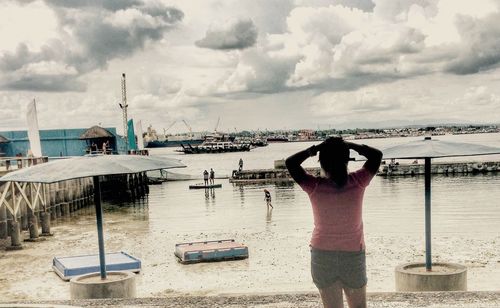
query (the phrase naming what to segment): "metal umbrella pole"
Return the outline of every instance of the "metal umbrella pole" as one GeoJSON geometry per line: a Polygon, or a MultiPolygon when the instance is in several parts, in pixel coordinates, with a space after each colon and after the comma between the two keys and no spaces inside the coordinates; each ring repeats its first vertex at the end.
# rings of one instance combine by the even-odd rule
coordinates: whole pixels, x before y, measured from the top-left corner
{"type": "Polygon", "coordinates": [[[99,253],[100,269],[100,275],[102,280],[106,279],[107,275],[106,272],[105,251],[103,235],[103,219],[101,201],[101,196],[100,183],[99,176],[93,176],[94,190],[94,197],[96,216],[97,227],[98,237],[99,253]]]}
{"type": "Polygon", "coordinates": [[[431,158],[425,158],[425,235],[426,257],[426,271],[432,271],[431,246],[431,158]]]}

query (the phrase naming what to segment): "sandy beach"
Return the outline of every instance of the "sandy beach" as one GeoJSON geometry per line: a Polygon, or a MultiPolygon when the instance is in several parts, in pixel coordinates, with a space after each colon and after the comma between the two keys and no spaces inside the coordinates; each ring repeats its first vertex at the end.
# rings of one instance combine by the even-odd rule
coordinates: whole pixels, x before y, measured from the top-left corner
{"type": "MultiPolygon", "coordinates": [[[[208,230],[202,234],[183,233],[179,234],[158,230],[152,237],[148,230],[156,227],[147,220],[135,220],[128,216],[114,212],[106,214],[106,246],[109,252],[123,250],[141,259],[143,266],[137,280],[137,292],[139,297],[159,297],[184,295],[205,296],[225,294],[248,294],[268,292],[282,293],[315,291],[309,272],[309,251],[307,246],[309,234],[300,229],[290,235],[265,231],[255,232],[223,233],[208,230]],[[187,241],[195,236],[205,238],[222,238],[235,237],[249,246],[250,258],[245,260],[187,265],[179,264],[173,255],[174,242],[187,241]]],[[[74,223],[54,226],[55,236],[42,243],[24,243],[24,250],[10,252],[0,251],[0,266],[2,273],[0,280],[0,298],[7,300],[69,299],[69,284],[61,280],[51,269],[52,257],[64,255],[80,255],[96,250],[94,221],[91,212],[89,215],[75,219],[74,223]]],[[[444,261],[462,264],[468,267],[468,290],[481,291],[495,291],[500,284],[500,253],[498,246],[500,235],[486,235],[465,237],[450,235],[444,238],[435,238],[435,261],[444,261]]],[[[423,246],[421,237],[394,233],[382,235],[370,234],[367,239],[368,292],[394,291],[394,268],[399,264],[423,259],[423,246]]]]}

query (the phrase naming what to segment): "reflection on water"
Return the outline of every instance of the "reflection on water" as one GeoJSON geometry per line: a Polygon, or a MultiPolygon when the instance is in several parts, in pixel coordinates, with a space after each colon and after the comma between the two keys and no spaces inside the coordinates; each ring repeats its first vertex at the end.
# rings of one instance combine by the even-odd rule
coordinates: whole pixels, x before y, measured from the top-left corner
{"type": "MultiPolygon", "coordinates": [[[[247,185],[229,183],[225,180],[218,180],[223,184],[221,189],[189,190],[188,186],[195,181],[183,181],[167,182],[162,185],[152,186],[149,196],[135,202],[106,202],[105,212],[116,212],[131,215],[131,219],[152,219],[152,224],[168,225],[170,229],[179,232],[204,231],[208,229],[222,231],[244,229],[259,231],[263,227],[272,232],[288,232],[294,228],[312,230],[312,216],[309,199],[299,186],[291,182],[251,184],[247,185]],[[270,190],[274,212],[267,211],[264,189],[270,190]]],[[[489,233],[498,231],[498,223],[500,219],[500,209],[496,200],[500,200],[500,192],[497,188],[500,183],[500,175],[494,174],[466,175],[433,175],[432,180],[432,212],[433,234],[446,233],[489,233]]],[[[424,176],[413,177],[375,177],[365,193],[364,219],[366,232],[387,233],[420,233],[423,227],[424,193],[424,176]]]]}
{"type": "Polygon", "coordinates": [[[267,209],[266,216],[266,231],[269,232],[271,231],[271,227],[272,219],[273,207],[272,209],[271,207],[267,209]]]}
{"type": "MultiPolygon", "coordinates": [[[[312,229],[312,216],[307,195],[298,185],[291,183],[274,183],[245,185],[224,183],[222,189],[188,190],[189,181],[179,181],[151,187],[150,195],[134,202],[107,201],[104,205],[105,212],[129,215],[129,219],[138,220],[152,219],[154,223],[168,224],[174,230],[187,232],[195,230],[216,229],[221,231],[242,228],[259,230],[259,226],[266,225],[273,231],[278,232],[288,231],[290,226],[312,229]],[[275,213],[267,210],[263,189],[270,190],[275,213]]],[[[500,208],[495,200],[500,200],[500,192],[497,188],[500,183],[500,176],[495,174],[479,174],[475,175],[435,175],[432,179],[432,208],[433,232],[441,233],[488,232],[498,231],[498,221],[500,221],[500,208]]],[[[364,217],[366,230],[379,233],[420,233],[423,225],[424,193],[424,177],[375,177],[365,193],[364,217]]],[[[93,209],[88,207],[88,215],[94,215],[93,209]]]]}

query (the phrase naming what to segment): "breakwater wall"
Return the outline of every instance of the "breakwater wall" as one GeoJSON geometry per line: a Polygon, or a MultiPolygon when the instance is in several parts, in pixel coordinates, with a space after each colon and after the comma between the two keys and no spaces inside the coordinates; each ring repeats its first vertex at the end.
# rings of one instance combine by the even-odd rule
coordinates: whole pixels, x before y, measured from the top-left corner
{"type": "MultiPolygon", "coordinates": [[[[10,245],[5,246],[5,250],[13,250],[22,249],[22,241],[29,241],[36,242],[45,240],[47,236],[51,236],[51,224],[76,215],[89,213],[83,210],[94,206],[94,186],[92,178],[79,178],[50,184],[36,183],[0,182],[0,239],[7,239],[6,243],[10,241],[10,245]]],[[[130,200],[144,197],[149,191],[147,177],[145,171],[141,173],[118,175],[101,176],[101,195],[103,199],[125,199],[130,200]]]]}
{"type": "MultiPolygon", "coordinates": [[[[237,183],[246,184],[270,182],[289,182],[293,181],[287,169],[278,168],[272,169],[264,169],[244,170],[240,171],[234,170],[229,180],[230,183],[237,183]]],[[[500,172],[500,162],[437,162],[431,164],[431,174],[468,174],[492,172],[500,172]]],[[[380,166],[377,176],[409,176],[424,175],[425,171],[424,164],[389,164],[380,166]]],[[[304,168],[307,172],[315,176],[320,176],[320,168],[304,168]]]]}
{"type": "MultiPolygon", "coordinates": [[[[500,162],[494,162],[490,161],[488,162],[433,162],[431,165],[431,174],[468,174],[494,172],[500,172],[500,162]]],[[[422,175],[425,173],[424,164],[387,164],[380,167],[377,175],[382,176],[409,176],[422,175]]]]}

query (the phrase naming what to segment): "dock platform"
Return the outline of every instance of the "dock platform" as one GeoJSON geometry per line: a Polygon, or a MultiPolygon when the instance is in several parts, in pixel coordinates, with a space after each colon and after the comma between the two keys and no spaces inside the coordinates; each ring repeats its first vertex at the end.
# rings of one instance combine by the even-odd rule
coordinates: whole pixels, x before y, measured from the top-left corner
{"type": "MultiPolygon", "coordinates": [[[[279,182],[294,182],[290,175],[287,169],[277,168],[273,169],[259,169],[249,170],[235,171],[229,179],[229,183],[243,183],[247,184],[256,183],[279,182]]],[[[317,168],[304,168],[307,172],[315,176],[320,176],[320,167],[317,168]]]]}
{"type": "Polygon", "coordinates": [[[219,240],[198,242],[182,243],[176,244],[174,253],[180,263],[186,264],[199,262],[220,261],[248,258],[248,247],[240,243],[236,243],[234,239],[230,239],[226,240],[219,240]]]}
{"type": "Polygon", "coordinates": [[[221,188],[222,186],[222,184],[220,184],[204,185],[203,183],[199,183],[197,184],[189,185],[189,189],[204,189],[221,188]]]}

